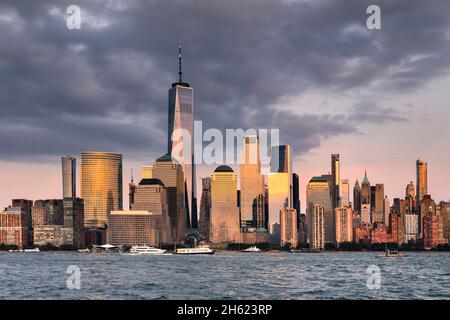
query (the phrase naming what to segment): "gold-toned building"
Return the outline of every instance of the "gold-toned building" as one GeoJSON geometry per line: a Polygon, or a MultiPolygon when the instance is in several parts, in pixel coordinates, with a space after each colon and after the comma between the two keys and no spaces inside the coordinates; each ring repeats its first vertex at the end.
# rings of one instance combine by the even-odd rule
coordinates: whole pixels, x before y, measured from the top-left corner
{"type": "Polygon", "coordinates": [[[239,210],[237,196],[237,179],[236,175],[230,167],[225,165],[221,165],[215,170],[211,177],[211,203],[210,226],[210,234],[209,239],[211,243],[234,243],[241,242],[240,221],[239,210]]]}
{"type": "Polygon", "coordinates": [[[416,162],[416,202],[417,210],[419,218],[419,230],[422,234],[423,226],[422,222],[423,220],[424,214],[422,214],[420,204],[424,196],[428,195],[427,184],[427,162],[418,159],[416,162]]]}
{"type": "Polygon", "coordinates": [[[249,135],[244,137],[244,149],[241,156],[240,171],[241,210],[241,225],[249,227],[258,227],[256,221],[258,217],[264,217],[264,204],[262,200],[264,189],[263,179],[260,170],[259,145],[259,138],[255,135],[249,135]]]}
{"type": "Polygon", "coordinates": [[[336,243],[338,244],[344,242],[353,242],[353,212],[352,208],[348,206],[346,207],[343,206],[335,209],[335,215],[336,243]]]}
{"type": "Polygon", "coordinates": [[[323,175],[314,177],[310,180],[307,186],[307,191],[306,198],[308,206],[308,210],[310,205],[322,205],[324,212],[323,211],[324,234],[324,241],[328,243],[335,243],[335,228],[334,215],[332,207],[332,200],[330,192],[331,175],[323,175]]]}
{"type": "Polygon", "coordinates": [[[84,201],[84,227],[89,228],[103,228],[107,226],[109,213],[114,210],[122,210],[123,205],[122,188],[122,155],[117,153],[103,152],[83,152],[81,155],[81,194],[84,201]]]}
{"type": "Polygon", "coordinates": [[[293,248],[297,247],[298,243],[297,217],[296,209],[290,208],[285,208],[280,211],[280,216],[281,238],[281,247],[289,243],[293,248]]]}
{"type": "Polygon", "coordinates": [[[324,206],[320,205],[321,204],[308,203],[307,216],[308,234],[309,242],[309,246],[310,250],[320,250],[324,249],[325,245],[324,236],[325,238],[324,217],[324,213],[325,211],[324,206]]]}

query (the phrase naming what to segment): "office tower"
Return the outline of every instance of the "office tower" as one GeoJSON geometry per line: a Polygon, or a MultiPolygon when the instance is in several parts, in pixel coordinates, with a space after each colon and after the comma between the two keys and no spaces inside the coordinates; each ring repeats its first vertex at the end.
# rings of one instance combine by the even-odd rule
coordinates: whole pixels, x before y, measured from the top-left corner
{"type": "Polygon", "coordinates": [[[82,230],[84,226],[84,203],[83,199],[77,198],[65,198],[63,201],[64,227],[72,229],[72,237],[74,245],[80,245],[82,241],[81,236],[82,230]]]}
{"type": "Polygon", "coordinates": [[[404,240],[405,229],[404,222],[404,216],[406,213],[405,203],[404,199],[394,198],[393,211],[393,213],[395,217],[396,224],[394,227],[398,230],[396,231],[397,237],[397,242],[398,244],[402,244],[404,240]]]}
{"type": "Polygon", "coordinates": [[[331,190],[332,206],[333,210],[338,207],[339,207],[340,199],[340,165],[339,154],[332,154],[331,157],[331,175],[332,177],[331,190]]]}
{"type": "Polygon", "coordinates": [[[62,180],[63,194],[63,198],[76,198],[76,159],[70,156],[66,156],[61,158],[62,164],[62,180]]]}
{"type": "MultiPolygon", "coordinates": [[[[292,185],[292,163],[290,145],[283,145],[278,146],[272,147],[271,154],[271,160],[269,178],[268,176],[269,184],[268,188],[269,194],[269,220],[268,225],[270,229],[270,233],[273,233],[272,225],[279,222],[279,214],[281,209],[286,208],[293,208],[292,185]]],[[[279,237],[277,241],[279,244],[279,237]]]]}
{"type": "Polygon", "coordinates": [[[112,211],[110,217],[110,223],[107,230],[108,236],[108,243],[119,246],[120,245],[126,245],[130,246],[137,245],[142,245],[159,246],[161,243],[161,215],[145,210],[131,210],[129,211],[112,211]]]}
{"type": "Polygon", "coordinates": [[[241,155],[240,170],[241,213],[241,220],[242,218],[241,227],[252,227],[256,226],[256,221],[254,221],[254,217],[261,216],[264,209],[259,200],[258,202],[259,197],[263,195],[263,180],[260,171],[259,144],[259,138],[255,135],[248,135],[244,137],[243,151],[241,155]]]}
{"type": "Polygon", "coordinates": [[[419,230],[420,232],[423,228],[422,224],[423,216],[421,212],[421,208],[420,204],[424,196],[428,194],[427,183],[427,162],[418,159],[416,162],[416,202],[417,210],[419,218],[419,230]]]}
{"type": "Polygon", "coordinates": [[[284,246],[288,244],[293,248],[297,247],[298,243],[297,215],[296,209],[290,208],[285,208],[280,211],[280,220],[281,246],[284,246]]]}
{"type": "Polygon", "coordinates": [[[405,225],[404,239],[405,243],[411,242],[415,242],[417,240],[418,230],[418,215],[415,213],[411,212],[407,212],[404,216],[404,227],[405,225]]]}
{"type": "Polygon", "coordinates": [[[141,179],[150,179],[154,177],[152,175],[153,165],[144,165],[142,166],[141,167],[140,173],[141,175],[141,179]]]}
{"type": "Polygon", "coordinates": [[[166,188],[161,180],[155,178],[150,179],[142,179],[136,188],[134,202],[132,205],[131,210],[136,211],[149,211],[155,216],[156,222],[156,227],[158,231],[158,243],[165,243],[163,244],[173,243],[173,236],[168,209],[168,197],[166,188]]]}
{"type": "MultiPolygon", "coordinates": [[[[325,245],[324,239],[325,235],[324,222],[324,212],[325,210],[323,206],[318,204],[308,203],[307,212],[307,218],[309,245],[310,250],[320,250],[324,249],[325,245]]],[[[330,207],[331,205],[331,199],[330,201],[330,207]]]]}
{"type": "Polygon", "coordinates": [[[346,180],[341,180],[340,189],[340,206],[345,207],[349,206],[350,204],[349,184],[349,180],[345,179],[346,180]]]}
{"type": "Polygon", "coordinates": [[[375,192],[374,193],[374,201],[373,210],[372,223],[384,223],[384,185],[382,184],[376,184],[374,188],[375,192]]]}
{"type": "Polygon", "coordinates": [[[371,215],[370,204],[367,204],[365,203],[361,205],[360,219],[361,223],[368,224],[372,223],[371,222],[371,215]]]}
{"type": "Polygon", "coordinates": [[[51,226],[52,225],[62,225],[64,224],[64,220],[63,209],[64,209],[63,204],[63,200],[61,199],[50,199],[46,200],[49,211],[49,217],[51,226]]]}
{"type": "Polygon", "coordinates": [[[307,186],[307,190],[306,199],[308,208],[314,205],[318,205],[322,206],[323,210],[324,238],[325,243],[335,243],[335,226],[334,215],[332,207],[331,198],[330,187],[332,179],[330,175],[323,175],[319,177],[313,177],[309,182],[307,186]]]}
{"type": "Polygon", "coordinates": [[[267,175],[263,175],[264,191],[264,218],[263,225],[258,227],[261,227],[269,231],[269,190],[268,177],[267,175]]]}
{"type": "Polygon", "coordinates": [[[27,240],[29,244],[32,244],[33,240],[32,223],[32,210],[33,202],[32,200],[22,199],[12,199],[12,207],[15,208],[21,208],[24,213],[25,211],[26,219],[26,223],[28,230],[27,234],[28,238],[28,240],[27,240]]]}
{"type": "Polygon", "coordinates": [[[356,180],[355,185],[353,191],[353,208],[355,213],[358,214],[361,212],[361,189],[358,180],[356,180]]]}
{"type": "Polygon", "coordinates": [[[299,176],[295,173],[293,173],[292,176],[292,181],[293,187],[292,185],[293,195],[293,208],[296,210],[297,214],[297,228],[299,231],[300,221],[300,215],[301,217],[300,210],[300,201],[299,182],[299,176]]]}
{"type": "Polygon", "coordinates": [[[67,228],[62,225],[36,225],[33,231],[34,233],[34,245],[43,246],[49,244],[53,245],[58,247],[62,245],[72,245],[74,242],[73,236],[73,232],[72,228],[67,228]]]}
{"type": "Polygon", "coordinates": [[[187,199],[185,197],[185,182],[182,165],[180,164],[173,158],[168,153],[155,160],[153,166],[152,173],[152,177],[161,181],[166,188],[168,200],[168,211],[170,219],[170,223],[172,230],[172,238],[176,240],[177,243],[183,243],[188,235],[189,215],[186,204],[187,199]]]}
{"type": "Polygon", "coordinates": [[[389,196],[385,196],[384,201],[384,215],[383,220],[386,226],[388,227],[389,225],[389,221],[390,205],[390,201],[388,197],[389,196]]]}
{"type": "Polygon", "coordinates": [[[237,180],[236,175],[231,168],[225,165],[221,165],[215,170],[211,177],[211,203],[210,226],[210,234],[209,238],[211,243],[222,243],[239,242],[241,241],[240,230],[240,224],[239,209],[237,205],[237,180]]]}
{"type": "Polygon", "coordinates": [[[448,243],[449,236],[450,238],[449,219],[450,207],[446,202],[442,201],[441,201],[437,207],[437,212],[439,212],[439,216],[442,221],[442,230],[444,241],[445,239],[448,243]]]}
{"type": "Polygon", "coordinates": [[[134,195],[136,190],[136,186],[134,182],[133,173],[132,169],[131,172],[131,180],[129,184],[129,210],[131,210],[131,207],[134,202],[134,195]]]}
{"type": "Polygon", "coordinates": [[[365,172],[365,174],[364,178],[362,182],[361,189],[361,205],[364,204],[369,204],[370,210],[371,208],[371,188],[370,183],[367,177],[367,172],[365,172]]]}
{"type": "Polygon", "coordinates": [[[414,199],[415,199],[415,187],[413,183],[413,181],[410,181],[408,185],[406,187],[406,197],[408,197],[408,196],[414,199]]]}
{"type": "Polygon", "coordinates": [[[445,243],[443,232],[443,222],[440,215],[440,207],[433,201],[429,195],[424,195],[421,202],[421,209],[420,209],[423,214],[423,237],[424,249],[429,250],[441,244],[445,243]]]}
{"type": "Polygon", "coordinates": [[[370,197],[371,201],[370,199],[371,207],[371,212],[374,212],[375,208],[375,200],[376,190],[376,186],[371,186],[370,189],[370,197]]]}
{"type": "Polygon", "coordinates": [[[0,213],[0,244],[15,245],[19,247],[27,246],[31,244],[30,239],[33,237],[28,234],[31,232],[28,226],[28,213],[24,211],[22,207],[7,207],[4,211],[0,213]]]}
{"type": "Polygon", "coordinates": [[[342,206],[335,209],[335,216],[336,244],[344,242],[353,242],[353,211],[351,207],[346,206],[342,206]]]}
{"type": "Polygon", "coordinates": [[[189,228],[197,229],[197,210],[196,187],[196,171],[194,157],[194,130],[193,126],[194,118],[193,89],[188,83],[182,81],[181,60],[181,44],[179,47],[179,81],[172,84],[172,86],[169,90],[168,117],[168,154],[181,163],[184,177],[185,200],[186,211],[189,217],[188,224],[189,228]]]}
{"type": "Polygon", "coordinates": [[[81,194],[84,201],[84,228],[105,228],[108,223],[108,215],[113,210],[122,210],[123,203],[122,198],[122,154],[106,152],[83,152],[81,155],[81,194]]]}
{"type": "Polygon", "coordinates": [[[306,244],[307,242],[308,235],[307,234],[307,218],[306,214],[300,214],[300,217],[299,222],[300,220],[298,231],[298,242],[302,244],[306,244]]]}
{"type": "Polygon", "coordinates": [[[209,240],[210,215],[211,209],[211,176],[206,178],[202,178],[202,194],[201,196],[200,207],[199,232],[201,236],[205,241],[209,240]]]}

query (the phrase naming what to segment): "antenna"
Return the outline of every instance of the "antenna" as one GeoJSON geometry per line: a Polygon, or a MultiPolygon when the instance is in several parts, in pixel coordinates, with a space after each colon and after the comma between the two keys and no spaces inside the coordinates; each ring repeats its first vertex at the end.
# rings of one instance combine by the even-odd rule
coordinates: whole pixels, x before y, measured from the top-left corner
{"type": "Polygon", "coordinates": [[[131,167],[131,183],[135,182],[134,181],[133,176],[133,170],[131,167]]]}
{"type": "Polygon", "coordinates": [[[179,63],[179,73],[178,71],[179,77],[179,83],[182,83],[182,63],[181,46],[181,41],[179,41],[178,55],[179,63]]]}

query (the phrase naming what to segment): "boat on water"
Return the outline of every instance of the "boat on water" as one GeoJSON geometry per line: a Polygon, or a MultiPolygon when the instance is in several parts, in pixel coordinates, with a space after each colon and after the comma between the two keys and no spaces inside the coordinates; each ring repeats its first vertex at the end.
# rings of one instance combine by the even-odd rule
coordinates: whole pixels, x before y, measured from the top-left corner
{"type": "Polygon", "coordinates": [[[386,250],[384,255],[379,255],[375,258],[404,258],[408,256],[404,254],[399,252],[396,250],[386,250]]]}
{"type": "Polygon", "coordinates": [[[23,249],[23,252],[28,253],[35,253],[40,252],[40,249],[38,248],[35,248],[31,249],[23,249]]]}
{"type": "Polygon", "coordinates": [[[261,248],[260,250],[257,246],[252,246],[248,248],[241,251],[242,252],[248,252],[250,253],[261,252],[261,248]]]}
{"type": "Polygon", "coordinates": [[[166,250],[148,246],[146,245],[134,245],[130,250],[130,254],[135,255],[159,255],[166,254],[166,250]]]}
{"type": "Polygon", "coordinates": [[[15,253],[20,252],[24,252],[23,249],[11,249],[9,250],[8,251],[8,252],[15,253]]]}
{"type": "Polygon", "coordinates": [[[86,248],[82,249],[78,249],[77,252],[82,253],[90,253],[91,252],[90,249],[86,248]]]}
{"type": "Polygon", "coordinates": [[[200,246],[185,248],[177,248],[175,252],[176,254],[185,255],[189,255],[208,254],[213,254],[216,252],[207,245],[200,245],[200,246]]]}

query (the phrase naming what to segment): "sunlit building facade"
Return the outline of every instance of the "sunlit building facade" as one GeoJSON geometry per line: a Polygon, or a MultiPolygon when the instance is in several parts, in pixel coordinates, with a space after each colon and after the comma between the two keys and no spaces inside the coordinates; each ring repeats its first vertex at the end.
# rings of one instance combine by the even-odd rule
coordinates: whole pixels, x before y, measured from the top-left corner
{"type": "Polygon", "coordinates": [[[422,222],[423,218],[423,213],[422,215],[420,204],[424,196],[428,194],[427,171],[427,162],[418,159],[416,162],[416,202],[417,210],[419,217],[419,230],[420,232],[423,228],[422,222]]]}
{"type": "Polygon", "coordinates": [[[76,159],[70,156],[66,156],[61,158],[62,166],[62,180],[63,194],[63,198],[76,198],[76,159]]]}
{"type": "Polygon", "coordinates": [[[350,204],[350,193],[349,180],[345,179],[343,180],[341,180],[340,187],[340,206],[345,207],[349,206],[350,204]]]}
{"type": "Polygon", "coordinates": [[[346,207],[342,206],[335,209],[335,220],[336,240],[336,244],[344,242],[353,242],[353,211],[351,207],[346,207]]]}
{"type": "Polygon", "coordinates": [[[114,210],[122,210],[123,205],[122,190],[122,155],[117,153],[103,152],[83,152],[81,155],[81,194],[84,201],[84,226],[87,228],[103,228],[107,226],[109,213],[114,210]]]}
{"type": "Polygon", "coordinates": [[[340,199],[340,159],[339,154],[332,154],[331,157],[331,175],[332,181],[330,186],[331,190],[332,206],[333,210],[338,207],[339,207],[340,199]]]}
{"type": "Polygon", "coordinates": [[[285,208],[280,211],[280,217],[281,247],[289,243],[293,248],[297,247],[298,241],[297,217],[296,209],[290,208],[285,208]]]}
{"type": "Polygon", "coordinates": [[[307,186],[306,198],[308,206],[313,205],[319,205],[323,207],[324,240],[327,243],[335,243],[335,226],[334,215],[332,207],[332,202],[330,190],[331,175],[323,175],[321,176],[313,177],[309,182],[307,186]]]}
{"type": "Polygon", "coordinates": [[[307,214],[308,236],[309,242],[309,246],[310,250],[320,250],[324,249],[325,245],[324,236],[325,238],[324,219],[324,214],[325,210],[322,205],[312,203],[308,203],[307,214]]]}

